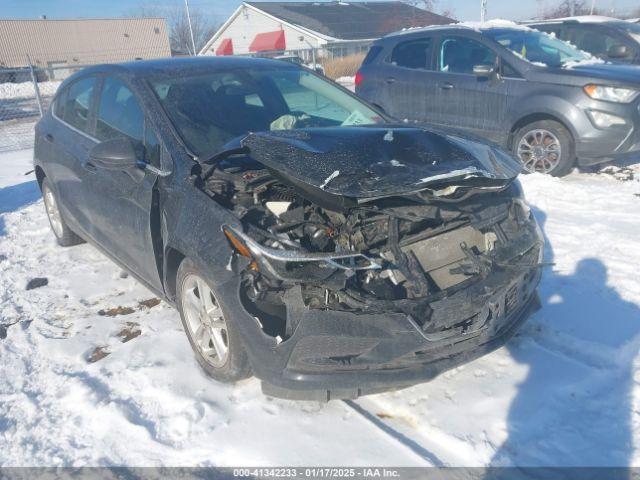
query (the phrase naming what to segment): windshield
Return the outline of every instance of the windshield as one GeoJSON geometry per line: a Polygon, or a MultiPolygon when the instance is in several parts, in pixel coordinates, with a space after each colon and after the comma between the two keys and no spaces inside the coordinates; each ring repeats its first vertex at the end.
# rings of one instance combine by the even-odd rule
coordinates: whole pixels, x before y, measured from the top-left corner
{"type": "Polygon", "coordinates": [[[566,64],[575,62],[579,62],[592,59],[590,55],[578,49],[573,46],[550,35],[536,30],[526,29],[488,29],[483,31],[484,35],[492,39],[512,51],[517,55],[531,62],[542,66],[557,67],[561,67],[566,64]]]}
{"type": "Polygon", "coordinates": [[[360,100],[340,89],[330,82],[302,69],[273,67],[268,69],[242,69],[174,78],[151,79],[150,83],[161,103],[183,140],[197,156],[218,152],[224,144],[232,139],[250,132],[319,127],[351,126],[376,124],[384,121],[377,113],[360,100]]]}

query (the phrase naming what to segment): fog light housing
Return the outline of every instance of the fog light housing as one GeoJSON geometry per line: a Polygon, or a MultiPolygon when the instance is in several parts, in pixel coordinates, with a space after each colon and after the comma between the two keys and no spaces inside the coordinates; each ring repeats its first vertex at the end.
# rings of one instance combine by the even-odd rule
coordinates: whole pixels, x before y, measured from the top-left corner
{"type": "Polygon", "coordinates": [[[595,126],[599,128],[608,128],[613,126],[626,125],[626,120],[623,118],[616,115],[595,110],[589,110],[588,112],[591,119],[595,126]]]}

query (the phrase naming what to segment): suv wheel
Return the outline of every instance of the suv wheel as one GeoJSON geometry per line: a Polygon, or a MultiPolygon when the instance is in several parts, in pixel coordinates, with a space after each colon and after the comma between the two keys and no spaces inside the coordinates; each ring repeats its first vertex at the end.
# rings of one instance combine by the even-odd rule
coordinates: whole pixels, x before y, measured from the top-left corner
{"type": "Polygon", "coordinates": [[[64,220],[59,208],[57,199],[46,177],[42,183],[41,188],[45,209],[50,225],[59,245],[62,246],[72,246],[85,242],[70,229],[64,220]]]}
{"type": "Polygon", "coordinates": [[[518,130],[514,137],[513,152],[522,163],[526,171],[550,174],[554,176],[563,176],[569,173],[575,164],[575,148],[573,139],[569,131],[561,123],[551,120],[544,120],[531,123],[518,130]]]}
{"type": "Polygon", "coordinates": [[[184,329],[199,364],[208,375],[221,382],[234,382],[251,376],[251,370],[245,349],[236,326],[224,311],[217,299],[215,290],[191,260],[187,258],[180,265],[177,276],[177,303],[184,329]]]}

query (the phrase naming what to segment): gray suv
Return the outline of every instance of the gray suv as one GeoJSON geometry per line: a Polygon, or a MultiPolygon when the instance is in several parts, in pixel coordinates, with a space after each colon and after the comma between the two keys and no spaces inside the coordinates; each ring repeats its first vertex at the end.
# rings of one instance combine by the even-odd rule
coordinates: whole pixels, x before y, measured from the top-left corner
{"type": "Polygon", "coordinates": [[[607,64],[545,33],[515,24],[489,23],[483,29],[457,25],[411,29],[384,37],[374,43],[356,76],[356,92],[394,117],[409,122],[453,127],[485,138],[511,150],[522,162],[526,170],[560,176],[569,172],[575,164],[590,165],[618,158],[640,156],[640,67],[607,64]]]}

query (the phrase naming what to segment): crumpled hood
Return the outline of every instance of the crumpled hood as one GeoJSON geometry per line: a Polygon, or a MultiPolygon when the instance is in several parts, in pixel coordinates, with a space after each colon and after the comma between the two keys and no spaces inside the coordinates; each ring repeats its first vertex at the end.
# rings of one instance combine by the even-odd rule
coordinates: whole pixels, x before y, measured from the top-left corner
{"type": "Polygon", "coordinates": [[[240,142],[250,150],[251,157],[271,169],[297,182],[302,182],[331,194],[356,198],[366,198],[413,193],[427,188],[434,182],[462,181],[472,178],[484,178],[510,181],[521,172],[520,164],[497,148],[455,136],[445,135],[414,127],[351,127],[317,128],[251,133],[240,142]]]}

